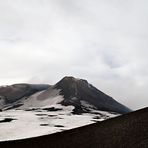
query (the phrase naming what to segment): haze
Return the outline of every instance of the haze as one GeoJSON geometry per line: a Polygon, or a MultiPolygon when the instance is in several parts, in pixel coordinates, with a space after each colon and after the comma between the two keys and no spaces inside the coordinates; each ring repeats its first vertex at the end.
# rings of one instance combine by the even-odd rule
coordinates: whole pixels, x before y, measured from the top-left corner
{"type": "Polygon", "coordinates": [[[139,109],[148,106],[148,90],[147,92],[148,84],[148,57],[148,26],[148,10],[147,8],[148,4],[147,0],[80,0],[4,0],[0,0],[0,65],[1,69],[0,80],[1,85],[24,82],[31,83],[45,83],[54,84],[66,75],[71,75],[80,78],[86,79],[99,89],[115,98],[117,100],[133,109],[139,109]]]}

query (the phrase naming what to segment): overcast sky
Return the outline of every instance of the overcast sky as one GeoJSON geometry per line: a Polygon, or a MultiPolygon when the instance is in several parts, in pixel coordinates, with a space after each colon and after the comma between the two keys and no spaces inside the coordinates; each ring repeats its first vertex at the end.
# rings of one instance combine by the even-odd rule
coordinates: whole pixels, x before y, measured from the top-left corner
{"type": "Polygon", "coordinates": [[[86,79],[95,86],[104,92],[112,96],[117,100],[133,109],[137,109],[148,106],[148,22],[148,0],[12,0],[0,0],[0,84],[3,85],[23,82],[34,83],[45,83],[54,84],[66,75],[71,75],[80,78],[86,79]]]}

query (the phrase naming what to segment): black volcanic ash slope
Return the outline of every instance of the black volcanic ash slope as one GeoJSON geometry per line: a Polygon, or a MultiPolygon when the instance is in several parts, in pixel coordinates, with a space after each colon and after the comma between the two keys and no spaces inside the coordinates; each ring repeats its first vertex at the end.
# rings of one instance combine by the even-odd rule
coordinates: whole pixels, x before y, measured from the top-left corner
{"type": "Polygon", "coordinates": [[[101,110],[106,111],[116,112],[122,114],[127,113],[132,111],[130,109],[114,100],[113,98],[105,94],[90,84],[85,80],[81,79],[77,79],[73,77],[65,77],[55,85],[55,89],[56,88],[61,90],[61,95],[65,96],[64,97],[64,99],[61,103],[64,105],[71,105],[75,106],[75,110],[73,110],[77,113],[83,112],[87,112],[88,108],[83,106],[81,101],[84,101],[91,105],[93,109],[101,110]]]}

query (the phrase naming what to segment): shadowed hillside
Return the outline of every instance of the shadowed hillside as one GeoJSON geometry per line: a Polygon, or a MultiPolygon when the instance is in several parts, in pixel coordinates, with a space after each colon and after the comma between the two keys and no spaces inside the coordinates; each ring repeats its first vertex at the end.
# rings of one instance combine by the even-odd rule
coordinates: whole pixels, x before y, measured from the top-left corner
{"type": "Polygon", "coordinates": [[[5,142],[1,142],[0,144],[0,148],[28,148],[32,147],[37,148],[117,148],[147,148],[148,146],[148,108],[146,108],[141,110],[137,111],[112,119],[106,120],[107,121],[97,123],[83,127],[78,128],[63,132],[50,135],[33,138],[22,140],[5,142]]]}

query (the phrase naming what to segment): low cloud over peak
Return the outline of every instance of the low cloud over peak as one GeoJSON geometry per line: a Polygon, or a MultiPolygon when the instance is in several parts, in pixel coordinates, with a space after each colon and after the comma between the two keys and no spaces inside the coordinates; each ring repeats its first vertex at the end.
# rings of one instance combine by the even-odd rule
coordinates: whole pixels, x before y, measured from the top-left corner
{"type": "Polygon", "coordinates": [[[9,84],[19,82],[26,82],[30,81],[35,83],[44,82],[53,84],[66,75],[72,75],[81,78],[87,79],[96,86],[125,104],[134,109],[137,109],[148,105],[147,99],[148,95],[146,88],[148,83],[148,72],[147,68],[148,63],[147,56],[148,20],[147,0],[124,1],[114,0],[113,1],[81,0],[71,1],[73,0],[53,0],[12,0],[0,1],[0,59],[1,73],[0,84],[9,84]]]}

